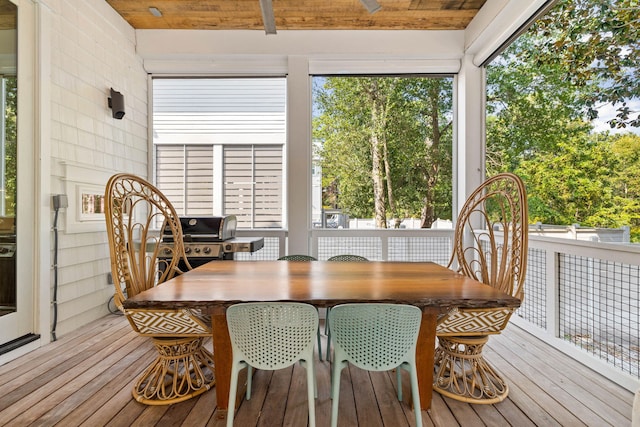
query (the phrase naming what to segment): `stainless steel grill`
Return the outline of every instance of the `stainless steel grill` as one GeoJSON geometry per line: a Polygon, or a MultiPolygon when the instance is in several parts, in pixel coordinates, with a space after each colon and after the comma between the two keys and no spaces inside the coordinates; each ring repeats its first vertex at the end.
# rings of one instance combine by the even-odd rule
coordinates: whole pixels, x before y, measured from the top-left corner
{"type": "MultiPolygon", "coordinates": [[[[260,250],[264,245],[264,237],[236,237],[237,220],[234,215],[219,217],[180,217],[185,250],[188,260],[193,268],[213,260],[233,260],[236,252],[254,252],[260,250]]],[[[162,245],[170,248],[173,244],[173,237],[169,231],[165,229],[162,240],[162,245]]]]}

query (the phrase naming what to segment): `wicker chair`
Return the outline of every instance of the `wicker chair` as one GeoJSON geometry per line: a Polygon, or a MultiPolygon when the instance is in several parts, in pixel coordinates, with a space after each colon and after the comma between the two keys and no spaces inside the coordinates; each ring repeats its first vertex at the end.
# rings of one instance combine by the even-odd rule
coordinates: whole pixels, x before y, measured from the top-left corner
{"type": "Polygon", "coordinates": [[[422,314],[420,309],[412,305],[375,303],[339,304],[333,308],[330,320],[330,327],[333,331],[334,349],[334,361],[331,374],[332,391],[331,396],[333,400],[332,404],[331,427],[337,426],[341,370],[350,363],[359,368],[370,371],[387,371],[396,369],[398,399],[402,401],[401,368],[409,372],[416,427],[422,427],[422,418],[415,360],[417,340],[421,324],[422,314]]]}
{"type": "Polygon", "coordinates": [[[126,298],[123,285],[129,298],[180,273],[177,265],[181,259],[189,266],[184,252],[181,226],[176,212],[166,197],[156,188],[145,180],[131,174],[115,174],[107,183],[105,193],[105,215],[115,289],[114,302],[127,318],[135,331],[144,336],[151,336],[158,353],[156,360],[150,364],[136,382],[132,392],[134,398],[139,402],[150,405],[162,405],[180,402],[205,392],[215,385],[213,354],[203,347],[203,341],[211,335],[211,319],[196,311],[185,309],[169,309],[165,310],[145,309],[125,310],[121,304],[126,298]],[[159,236],[159,229],[171,231],[175,244],[162,248],[159,236]]]}
{"type": "Polygon", "coordinates": [[[227,309],[226,314],[232,349],[231,379],[229,393],[229,410],[227,414],[227,427],[233,426],[235,404],[239,371],[244,368],[248,368],[247,379],[246,400],[251,399],[252,369],[271,370],[284,369],[300,361],[307,369],[308,418],[310,427],[315,427],[315,397],[317,397],[317,387],[314,368],[314,349],[313,336],[318,328],[318,313],[313,305],[291,302],[265,303],[244,303],[233,305],[227,309]]]}
{"type": "MultiPolygon", "coordinates": [[[[523,299],[528,247],[528,208],[524,186],[520,178],[510,173],[502,173],[488,179],[468,197],[459,215],[454,234],[454,249],[449,266],[456,265],[459,272],[518,298],[523,299]]],[[[506,326],[514,310],[505,308],[485,309],[461,309],[452,310],[439,320],[437,329],[438,343],[435,356],[435,378],[433,388],[441,394],[464,402],[489,404],[502,401],[508,395],[508,386],[499,374],[483,357],[482,350],[490,334],[499,334],[506,326]]]]}

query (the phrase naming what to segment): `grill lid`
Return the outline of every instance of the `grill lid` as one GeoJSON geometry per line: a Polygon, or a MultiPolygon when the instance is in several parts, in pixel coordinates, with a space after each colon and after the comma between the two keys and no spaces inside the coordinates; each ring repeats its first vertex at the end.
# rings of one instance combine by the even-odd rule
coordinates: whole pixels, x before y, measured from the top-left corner
{"type": "MultiPolygon", "coordinates": [[[[220,217],[213,216],[209,217],[180,217],[180,221],[183,234],[183,240],[186,242],[219,242],[228,240],[235,237],[237,224],[237,219],[235,215],[229,215],[220,217]]],[[[166,226],[163,232],[163,242],[171,242],[174,240],[170,230],[166,226]]]]}

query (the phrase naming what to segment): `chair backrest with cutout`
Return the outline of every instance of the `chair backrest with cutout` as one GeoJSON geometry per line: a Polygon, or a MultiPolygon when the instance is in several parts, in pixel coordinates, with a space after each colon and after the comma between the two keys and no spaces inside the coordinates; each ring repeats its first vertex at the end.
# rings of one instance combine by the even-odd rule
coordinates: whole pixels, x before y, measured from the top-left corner
{"type": "Polygon", "coordinates": [[[285,261],[318,261],[315,257],[307,255],[299,254],[294,254],[290,255],[286,255],[279,258],[278,259],[278,260],[285,261]]]}
{"type": "Polygon", "coordinates": [[[513,173],[501,173],[488,179],[473,192],[467,199],[459,214],[454,233],[454,249],[449,266],[457,265],[458,271],[467,276],[499,289],[522,300],[524,292],[523,285],[526,273],[528,242],[528,207],[525,188],[521,179],[513,173]]]}
{"type": "Polygon", "coordinates": [[[168,199],[154,186],[142,178],[129,174],[115,174],[107,183],[105,193],[105,218],[110,251],[112,272],[115,288],[115,302],[120,308],[122,301],[171,278],[179,272],[178,264],[181,259],[189,265],[184,252],[182,233],[179,217],[168,199]],[[174,244],[161,246],[162,229],[166,235],[170,231],[174,244]],[[124,284],[127,296],[121,291],[124,284]]]}
{"type": "Polygon", "coordinates": [[[338,363],[341,355],[346,354],[348,361],[361,369],[376,371],[386,371],[397,367],[403,363],[414,363],[416,345],[422,317],[421,310],[414,306],[399,304],[371,303],[359,303],[357,304],[341,304],[332,308],[329,320],[332,339],[335,345],[335,358],[334,362],[338,363]]]}
{"type": "Polygon", "coordinates": [[[317,309],[312,305],[292,302],[272,303],[264,303],[242,303],[230,306],[226,312],[227,321],[233,352],[233,360],[242,360],[255,368],[265,370],[275,370],[288,367],[300,360],[313,357],[314,341],[319,323],[317,309]]]}
{"type": "Polygon", "coordinates": [[[365,262],[370,261],[365,257],[363,257],[358,255],[346,254],[341,254],[343,255],[338,255],[328,258],[328,261],[340,261],[359,262],[365,262]]]}

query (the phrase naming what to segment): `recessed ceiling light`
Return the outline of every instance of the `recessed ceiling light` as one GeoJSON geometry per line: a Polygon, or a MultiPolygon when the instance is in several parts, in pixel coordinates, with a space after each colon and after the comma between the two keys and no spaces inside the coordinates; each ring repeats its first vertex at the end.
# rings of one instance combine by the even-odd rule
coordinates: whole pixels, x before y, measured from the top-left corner
{"type": "Polygon", "coordinates": [[[154,7],[149,7],[149,9],[148,9],[151,14],[156,17],[162,17],[162,13],[158,8],[154,7]]]}

